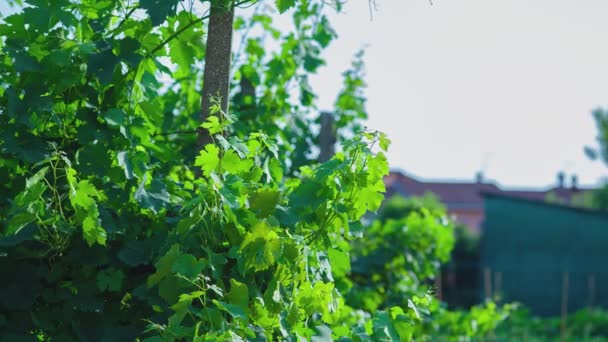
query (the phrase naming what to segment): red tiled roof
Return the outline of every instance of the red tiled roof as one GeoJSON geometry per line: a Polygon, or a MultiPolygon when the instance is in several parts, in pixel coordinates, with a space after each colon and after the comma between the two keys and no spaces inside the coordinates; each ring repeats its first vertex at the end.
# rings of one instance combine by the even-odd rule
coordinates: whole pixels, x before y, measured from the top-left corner
{"type": "Polygon", "coordinates": [[[519,198],[544,201],[550,191],[558,197],[569,201],[573,195],[590,190],[589,189],[563,188],[554,188],[546,190],[503,190],[493,183],[481,182],[445,182],[421,181],[400,172],[391,172],[385,179],[388,197],[398,193],[404,196],[420,196],[430,192],[434,193],[443,202],[449,207],[463,205],[469,207],[483,207],[483,199],[480,193],[500,193],[519,198]]]}

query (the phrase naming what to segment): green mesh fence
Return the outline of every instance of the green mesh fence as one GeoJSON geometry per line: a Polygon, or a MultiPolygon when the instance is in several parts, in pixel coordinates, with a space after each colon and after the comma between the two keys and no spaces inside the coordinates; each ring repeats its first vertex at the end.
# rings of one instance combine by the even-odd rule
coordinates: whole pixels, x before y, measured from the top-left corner
{"type": "Polygon", "coordinates": [[[480,297],[484,298],[488,296],[499,296],[503,302],[519,301],[529,307],[534,314],[543,315],[559,315],[564,308],[569,312],[588,306],[599,306],[608,307],[608,214],[599,212],[494,195],[485,195],[485,216],[484,231],[481,243],[480,297]]]}

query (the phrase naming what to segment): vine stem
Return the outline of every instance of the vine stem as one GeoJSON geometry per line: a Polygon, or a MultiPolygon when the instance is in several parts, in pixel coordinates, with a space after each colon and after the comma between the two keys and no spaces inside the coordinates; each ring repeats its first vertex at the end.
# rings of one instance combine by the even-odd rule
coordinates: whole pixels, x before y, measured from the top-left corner
{"type": "MultiPolygon", "coordinates": [[[[126,14],[124,18],[119,22],[114,30],[116,30],[122,26],[130,17],[137,9],[139,7],[132,7],[126,14]]],[[[114,37],[115,37],[116,33],[111,36],[114,37]]]]}
{"type": "Polygon", "coordinates": [[[176,130],[178,131],[162,132],[152,134],[152,136],[163,136],[175,134],[197,134],[198,132],[198,130],[176,130]]]}

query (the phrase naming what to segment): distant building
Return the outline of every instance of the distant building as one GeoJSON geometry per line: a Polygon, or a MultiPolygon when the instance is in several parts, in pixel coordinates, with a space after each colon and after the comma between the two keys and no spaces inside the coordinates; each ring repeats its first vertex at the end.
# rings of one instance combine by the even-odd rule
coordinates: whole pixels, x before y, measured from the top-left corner
{"type": "Polygon", "coordinates": [[[578,187],[576,176],[572,177],[570,186],[566,187],[564,174],[559,172],[556,186],[545,190],[508,190],[502,189],[495,184],[484,180],[482,174],[478,173],[475,180],[471,181],[423,181],[397,171],[392,171],[385,179],[387,191],[387,198],[397,194],[404,197],[419,196],[429,193],[436,195],[446,206],[449,214],[455,221],[468,227],[475,233],[480,233],[484,217],[484,202],[481,193],[492,193],[503,194],[519,198],[552,202],[562,204],[580,206],[584,205],[585,195],[590,193],[589,189],[582,189],[578,187]]]}
{"type": "Polygon", "coordinates": [[[481,253],[480,266],[483,271],[482,285],[479,291],[480,297],[499,296],[505,302],[521,302],[537,315],[557,316],[564,310],[571,312],[587,307],[598,306],[608,308],[608,272],[605,265],[608,258],[608,214],[604,212],[577,208],[535,200],[524,199],[502,194],[484,194],[485,212],[484,234],[481,240],[481,253]]]}

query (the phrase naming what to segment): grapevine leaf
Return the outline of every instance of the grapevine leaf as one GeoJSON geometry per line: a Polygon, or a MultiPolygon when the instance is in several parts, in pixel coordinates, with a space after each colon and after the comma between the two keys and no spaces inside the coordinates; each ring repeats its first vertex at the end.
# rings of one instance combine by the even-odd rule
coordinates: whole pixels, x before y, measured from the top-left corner
{"type": "Polygon", "coordinates": [[[107,237],[106,231],[102,228],[100,224],[100,220],[95,215],[96,211],[92,211],[82,222],[83,230],[83,234],[85,239],[89,245],[94,245],[92,244],[97,243],[101,245],[105,245],[107,237]]]}
{"type": "Polygon", "coordinates": [[[9,220],[6,233],[4,233],[8,236],[12,235],[17,234],[25,227],[36,220],[36,215],[27,211],[23,211],[15,215],[9,220]]]}
{"type": "Polygon", "coordinates": [[[209,176],[218,166],[220,161],[219,156],[219,151],[218,147],[212,144],[206,145],[204,150],[200,151],[200,155],[196,157],[194,166],[200,166],[205,176],[209,176]]]}
{"type": "Polygon", "coordinates": [[[244,309],[240,306],[226,303],[214,299],[213,302],[219,309],[228,313],[234,318],[239,318],[244,320],[248,320],[248,316],[244,309]]]}
{"type": "Polygon", "coordinates": [[[22,229],[20,229],[13,235],[8,236],[4,237],[0,237],[0,247],[10,247],[15,246],[25,241],[33,239],[37,231],[36,227],[33,225],[29,225],[22,229]]]}
{"type": "Polygon", "coordinates": [[[123,281],[125,277],[124,273],[122,271],[111,268],[102,271],[98,273],[97,278],[97,286],[100,291],[117,292],[122,288],[123,281]]]}
{"type": "Polygon", "coordinates": [[[140,6],[147,11],[150,17],[153,26],[157,26],[163,23],[168,16],[172,15],[175,11],[180,0],[140,0],[140,6]]]}
{"type": "Polygon", "coordinates": [[[222,126],[217,116],[209,116],[206,120],[206,121],[200,126],[207,129],[211,135],[216,134],[222,132],[224,128],[222,126]]]}
{"type": "Polygon", "coordinates": [[[350,256],[345,252],[341,251],[337,249],[332,248],[328,250],[328,255],[331,265],[333,275],[338,278],[346,276],[348,272],[350,272],[351,267],[350,260],[350,256]]]}
{"type": "Polygon", "coordinates": [[[96,200],[101,200],[105,198],[102,192],[98,191],[88,180],[82,180],[75,184],[75,171],[69,168],[68,175],[68,181],[73,188],[71,194],[70,201],[76,212],[76,217],[80,219],[82,223],[83,235],[84,239],[90,246],[96,243],[101,245],[105,245],[107,237],[107,233],[101,225],[101,221],[99,218],[99,212],[96,200]]]}
{"type": "Polygon", "coordinates": [[[118,258],[123,262],[128,265],[133,267],[142,264],[146,264],[149,260],[144,251],[144,246],[142,242],[138,241],[129,241],[118,253],[118,258]]]}
{"type": "Polygon", "coordinates": [[[388,148],[391,142],[391,140],[383,133],[382,132],[379,136],[379,143],[382,150],[386,152],[387,150],[388,152],[388,148]]]}
{"type": "Polygon", "coordinates": [[[173,265],[181,253],[180,250],[180,246],[177,244],[173,244],[163,257],[160,258],[156,265],[156,269],[155,273],[149,276],[147,282],[148,287],[151,287],[157,284],[164,278],[171,274],[172,269],[173,265]]]}
{"type": "Polygon", "coordinates": [[[115,108],[108,110],[103,116],[103,117],[109,125],[114,126],[123,126],[125,123],[125,114],[122,110],[115,108]]]}
{"type": "Polygon", "coordinates": [[[282,13],[295,6],[295,0],[275,0],[275,4],[280,13],[282,13]]]}
{"type": "Polygon", "coordinates": [[[133,197],[141,204],[143,208],[149,209],[156,213],[166,204],[170,202],[170,195],[167,191],[166,185],[161,181],[156,178],[155,177],[146,189],[145,181],[146,183],[146,178],[145,175],[140,183],[138,188],[133,197]]]}
{"type": "Polygon", "coordinates": [[[376,315],[373,320],[373,333],[371,337],[375,341],[384,341],[389,342],[400,341],[399,335],[396,330],[388,313],[384,311],[379,311],[376,315]]]}
{"type": "Polygon", "coordinates": [[[222,160],[222,168],[226,171],[231,174],[238,174],[246,172],[250,170],[253,166],[253,161],[250,159],[241,159],[234,150],[229,150],[224,153],[222,160]]]}
{"type": "Polygon", "coordinates": [[[200,274],[203,269],[206,265],[206,260],[197,260],[193,255],[189,254],[182,254],[175,260],[172,266],[172,272],[175,273],[180,274],[188,278],[194,278],[200,274]]]}
{"type": "Polygon", "coordinates": [[[280,201],[280,192],[275,190],[261,189],[251,195],[250,200],[250,208],[258,212],[260,217],[265,218],[272,214],[276,207],[280,201]]]}
{"type": "Polygon", "coordinates": [[[248,311],[249,297],[248,289],[247,285],[238,281],[234,279],[230,279],[230,290],[227,294],[227,298],[229,303],[240,307],[246,312],[248,311]]]}
{"type": "Polygon", "coordinates": [[[265,222],[259,222],[253,227],[251,232],[247,233],[239,250],[244,254],[245,263],[248,268],[253,268],[257,271],[262,271],[267,269],[274,264],[276,260],[282,253],[282,244],[276,233],[272,231],[270,226],[265,222]]]}

